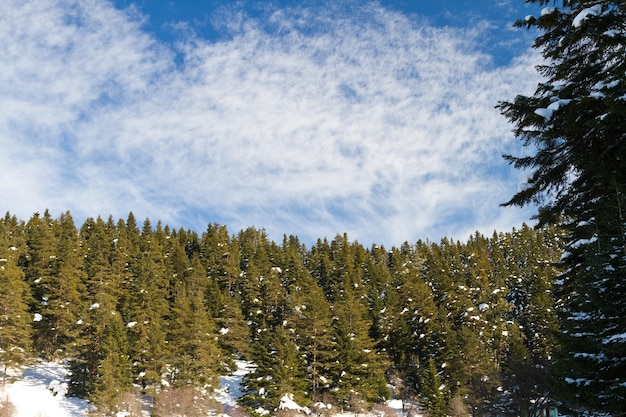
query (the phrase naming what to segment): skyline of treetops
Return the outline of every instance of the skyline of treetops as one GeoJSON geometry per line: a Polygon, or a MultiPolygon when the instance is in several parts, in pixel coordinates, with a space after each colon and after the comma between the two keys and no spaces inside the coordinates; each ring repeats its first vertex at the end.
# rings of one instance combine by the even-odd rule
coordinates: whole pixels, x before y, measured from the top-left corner
{"type": "Polygon", "coordinates": [[[156,398],[192,387],[210,391],[218,385],[217,377],[235,370],[234,360],[245,359],[257,365],[245,379],[240,404],[250,410],[276,410],[283,395],[290,394],[300,404],[331,403],[342,409],[357,411],[393,396],[421,404],[433,415],[445,415],[453,401],[475,412],[492,410],[526,412],[532,407],[532,400],[546,395],[551,356],[555,348],[556,315],[550,293],[558,272],[555,265],[561,256],[561,240],[556,229],[535,230],[527,227],[486,237],[477,233],[464,243],[451,241],[406,243],[399,247],[365,246],[338,233],[332,240],[320,239],[308,249],[296,236],[285,236],[281,243],[270,241],[262,229],[250,228],[231,234],[224,225],[210,224],[202,234],[145,220],[140,227],[131,212],[126,220],[90,218],[77,227],[69,211],[54,219],[47,210],[24,221],[7,213],[0,223],[0,256],[3,262],[0,296],[12,300],[13,310],[24,312],[0,330],[0,363],[16,367],[36,358],[67,361],[71,369],[70,394],[92,400],[101,412],[117,410],[128,393],[142,393],[156,398]]]}

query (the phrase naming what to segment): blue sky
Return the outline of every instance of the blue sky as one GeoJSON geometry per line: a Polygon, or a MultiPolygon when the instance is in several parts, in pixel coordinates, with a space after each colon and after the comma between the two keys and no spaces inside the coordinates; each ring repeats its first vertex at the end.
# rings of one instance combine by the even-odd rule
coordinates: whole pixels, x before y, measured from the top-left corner
{"type": "Polygon", "coordinates": [[[0,3],[0,146],[0,204],[24,220],[48,207],[54,216],[69,209],[79,224],[88,216],[125,217],[131,209],[137,217],[203,231],[210,222],[226,224],[232,233],[249,226],[265,228],[271,238],[280,241],[283,234],[297,235],[306,243],[344,232],[361,243],[390,245],[447,237],[464,240],[476,230],[487,234],[518,227],[532,215],[532,209],[504,208],[499,206],[523,185],[525,176],[504,164],[500,154],[524,152],[511,134],[511,127],[494,108],[498,101],[531,93],[540,80],[533,67],[539,63],[538,53],[530,48],[533,34],[511,28],[513,21],[535,12],[521,1],[475,1],[294,2],[129,0],[8,0],[0,3]]]}

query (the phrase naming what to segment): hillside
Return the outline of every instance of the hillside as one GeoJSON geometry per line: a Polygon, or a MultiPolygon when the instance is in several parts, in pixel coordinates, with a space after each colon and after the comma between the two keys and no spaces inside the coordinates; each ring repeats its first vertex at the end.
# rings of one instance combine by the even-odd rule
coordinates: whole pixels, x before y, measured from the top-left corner
{"type": "MultiPolygon", "coordinates": [[[[83,417],[93,410],[93,406],[87,401],[76,398],[65,396],[67,389],[66,383],[67,371],[60,363],[45,362],[31,366],[22,373],[14,375],[15,381],[8,384],[0,398],[9,401],[14,408],[14,417],[83,417]]],[[[237,370],[231,375],[220,377],[220,388],[216,391],[214,396],[219,405],[222,415],[237,415],[237,400],[241,394],[240,390],[242,377],[249,372],[249,363],[239,361],[237,370]]],[[[393,412],[400,416],[404,415],[401,402],[394,400],[387,403],[388,411],[393,412]]],[[[301,406],[293,402],[286,401],[281,403],[282,409],[302,410],[301,406]]],[[[146,401],[143,405],[142,415],[149,416],[150,405],[146,401]]],[[[119,411],[116,417],[131,416],[130,412],[119,411]]],[[[380,415],[380,413],[373,412],[372,416],[380,415]]],[[[0,414],[4,417],[9,417],[4,414],[0,414]]],[[[348,417],[351,413],[345,413],[348,417]]]]}
{"type": "MultiPolygon", "coordinates": [[[[140,229],[132,213],[124,220],[90,218],[78,229],[69,211],[54,219],[47,211],[22,222],[9,214],[0,222],[1,304],[7,325],[2,327],[0,361],[11,368],[37,360],[66,363],[69,374],[65,388],[70,396],[91,400],[100,414],[114,414],[138,397],[163,408],[190,396],[196,409],[215,410],[213,393],[243,359],[254,364],[235,394],[239,412],[276,414],[285,398],[309,409],[319,403],[331,404],[334,410],[362,413],[393,398],[419,405],[433,415],[446,415],[451,407],[481,412],[529,412],[547,393],[547,377],[555,344],[556,317],[551,289],[559,274],[556,265],[561,256],[560,239],[556,229],[533,230],[527,227],[486,237],[477,233],[466,242],[420,242],[389,248],[376,245],[367,248],[341,234],[330,240],[320,239],[309,248],[290,235],[279,244],[269,240],[262,229],[250,228],[231,235],[225,226],[210,224],[202,234],[145,220],[140,229]]],[[[30,368],[21,384],[43,376],[37,368],[30,368]]]]}

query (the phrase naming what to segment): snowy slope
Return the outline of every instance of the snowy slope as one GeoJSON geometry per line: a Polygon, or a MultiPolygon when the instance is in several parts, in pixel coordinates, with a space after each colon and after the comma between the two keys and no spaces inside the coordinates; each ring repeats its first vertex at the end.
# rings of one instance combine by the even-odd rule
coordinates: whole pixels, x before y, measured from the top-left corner
{"type": "MultiPolygon", "coordinates": [[[[14,383],[7,383],[4,393],[17,409],[17,414],[13,417],[85,417],[91,408],[89,402],[79,399],[65,396],[67,389],[66,379],[67,371],[61,363],[42,362],[32,366],[16,377],[14,383]]],[[[253,365],[244,361],[237,361],[237,369],[232,375],[220,377],[221,389],[215,392],[215,397],[223,406],[223,411],[226,416],[237,406],[237,398],[241,396],[240,384],[243,376],[253,370],[253,365]]],[[[388,406],[401,416],[401,401],[389,401],[388,406]]],[[[342,413],[337,417],[355,417],[350,413],[342,413]]],[[[284,408],[298,408],[286,402],[284,408]]],[[[0,390],[0,399],[4,396],[0,390]]],[[[378,415],[372,413],[372,417],[378,415]]]]}
{"type": "Polygon", "coordinates": [[[241,383],[243,376],[252,371],[254,367],[251,363],[244,361],[236,361],[237,369],[232,375],[220,377],[220,385],[221,389],[216,391],[215,397],[218,402],[222,404],[223,412],[228,415],[230,411],[237,406],[237,399],[242,396],[241,387],[241,383]]]}
{"type": "Polygon", "coordinates": [[[15,417],[85,417],[90,408],[89,403],[81,399],[66,397],[67,385],[64,381],[67,373],[66,369],[58,363],[41,362],[25,370],[21,377],[17,378],[15,382],[7,385],[5,391],[9,399],[15,406],[17,410],[15,417]]]}

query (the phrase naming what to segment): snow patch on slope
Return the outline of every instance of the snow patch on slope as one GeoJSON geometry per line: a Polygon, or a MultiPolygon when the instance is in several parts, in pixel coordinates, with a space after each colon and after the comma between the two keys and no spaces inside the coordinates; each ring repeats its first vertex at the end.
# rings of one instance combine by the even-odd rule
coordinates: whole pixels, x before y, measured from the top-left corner
{"type": "Polygon", "coordinates": [[[235,361],[237,368],[231,375],[224,376],[220,376],[219,380],[220,384],[220,389],[214,391],[214,397],[216,401],[223,405],[223,410],[225,415],[228,415],[230,410],[237,407],[237,399],[243,395],[241,388],[241,383],[244,376],[254,370],[255,365],[253,363],[241,360],[235,361]]]}
{"type": "MultiPolygon", "coordinates": [[[[4,392],[0,392],[0,399],[6,394],[15,407],[17,411],[14,417],[85,417],[94,407],[87,401],[72,397],[66,397],[68,372],[62,363],[54,362],[39,362],[28,368],[20,375],[14,375],[15,382],[7,384],[4,392]]],[[[224,406],[222,416],[228,416],[232,408],[237,407],[237,399],[242,395],[241,388],[242,378],[254,369],[255,365],[250,362],[236,360],[237,370],[230,375],[220,377],[220,389],[215,391],[214,398],[224,406]]],[[[281,400],[281,408],[300,411],[302,415],[313,414],[310,409],[300,406],[293,401],[293,397],[286,395],[281,400]]],[[[403,410],[402,401],[396,399],[387,402],[386,407],[400,417],[406,417],[409,405],[403,410]]],[[[384,414],[373,409],[370,413],[359,414],[364,417],[379,417],[384,414]]],[[[354,413],[346,412],[332,414],[336,417],[356,417],[354,413]]]]}
{"type": "Polygon", "coordinates": [[[89,402],[78,398],[66,397],[67,389],[66,377],[67,371],[62,364],[54,362],[41,362],[25,370],[19,379],[5,388],[8,399],[15,405],[17,412],[15,417],[33,417],[37,416],[54,417],[84,417],[92,408],[89,402]]]}

